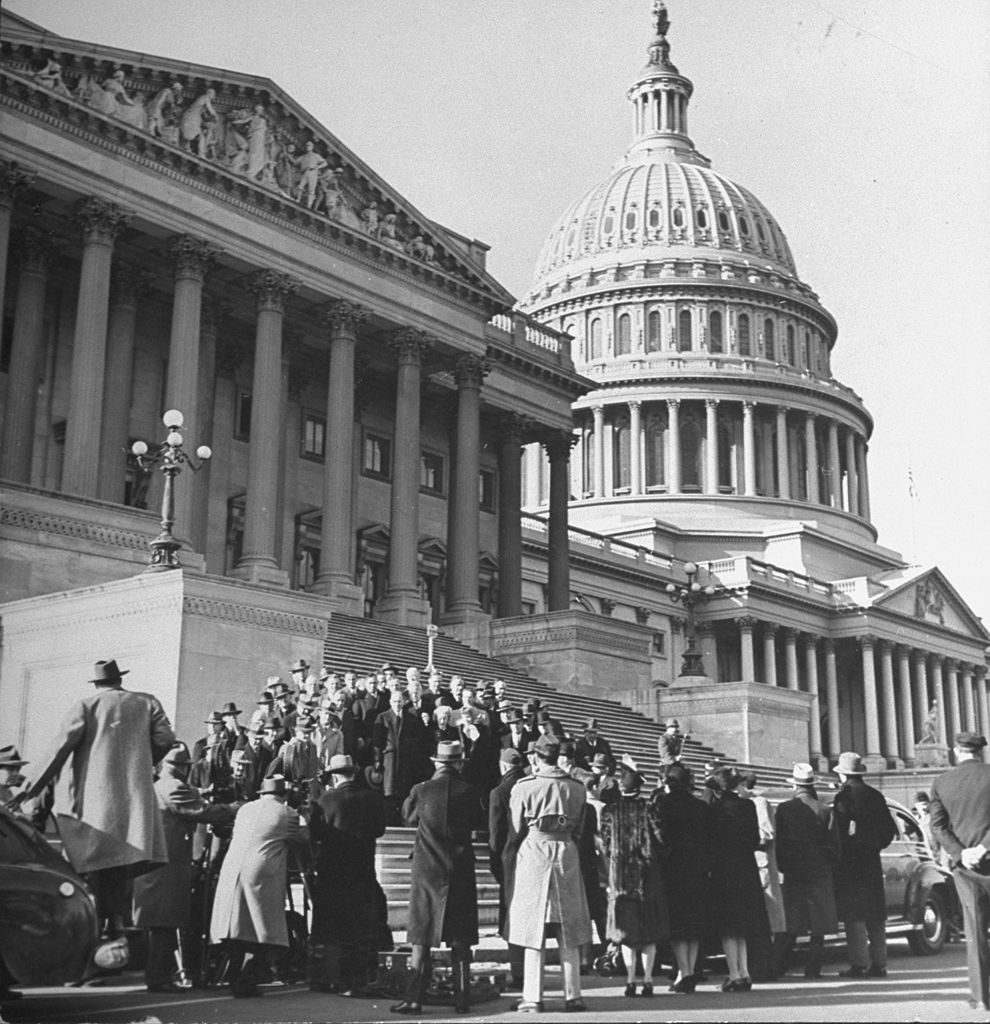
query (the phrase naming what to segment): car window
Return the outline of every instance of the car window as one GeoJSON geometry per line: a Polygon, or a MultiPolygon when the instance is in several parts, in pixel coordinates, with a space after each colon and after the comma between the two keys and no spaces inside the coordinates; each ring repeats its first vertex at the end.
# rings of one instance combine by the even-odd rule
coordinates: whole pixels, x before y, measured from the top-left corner
{"type": "Polygon", "coordinates": [[[924,836],[919,824],[911,815],[895,810],[894,815],[901,837],[913,842],[924,842],[924,836]]]}

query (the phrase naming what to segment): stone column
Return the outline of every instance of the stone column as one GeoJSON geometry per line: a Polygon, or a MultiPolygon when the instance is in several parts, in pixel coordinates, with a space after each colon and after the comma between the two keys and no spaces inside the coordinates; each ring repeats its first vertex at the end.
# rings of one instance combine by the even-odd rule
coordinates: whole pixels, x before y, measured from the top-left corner
{"type": "Polygon", "coordinates": [[[857,465],[859,477],[859,502],[861,515],[867,520],[871,519],[867,461],[868,447],[865,439],[861,439],[857,449],[857,465]]]}
{"type": "Polygon", "coordinates": [[[963,731],[975,731],[977,720],[975,710],[973,690],[974,673],[972,664],[964,663],[962,667],[961,680],[963,699],[963,731]]]}
{"type": "Polygon", "coordinates": [[[838,434],[838,423],[833,419],[829,419],[828,424],[829,487],[829,498],[831,506],[840,510],[842,506],[841,483],[841,470],[838,434]]]}
{"type": "MultiPolygon", "coordinates": [[[[490,368],[485,359],[465,353],[456,361],[455,376],[458,392],[456,439],[456,453],[451,501],[448,505],[448,567],[447,614],[443,621],[460,622],[477,620],[483,615],[478,598],[479,583],[478,572],[480,544],[479,505],[479,484],[481,443],[480,416],[481,405],[480,390],[490,368]]],[[[565,491],[569,494],[569,479],[565,484],[565,491]]]]}
{"type": "Polygon", "coordinates": [[[901,738],[901,753],[906,765],[913,765],[915,758],[915,730],[911,684],[910,655],[908,648],[899,645],[897,649],[898,669],[898,682],[901,738]]]}
{"type": "Polygon", "coordinates": [[[550,463],[550,492],[548,538],[548,593],[549,611],[567,611],[570,605],[568,506],[568,464],[572,435],[562,432],[542,441],[550,463]]]}
{"type": "MultiPolygon", "coordinates": [[[[985,666],[976,670],[974,682],[976,687],[978,732],[985,737],[990,733],[990,711],[987,704],[987,676],[985,666]]],[[[983,759],[987,760],[987,748],[983,749],[983,759]]]]}
{"type": "Polygon", "coordinates": [[[776,439],[778,478],[778,494],[780,498],[787,499],[791,498],[790,467],[790,457],[788,440],[787,413],[787,408],[779,405],[776,409],[776,439]]]}
{"type": "Polygon", "coordinates": [[[285,300],[298,289],[298,282],[281,273],[264,269],[255,274],[249,285],[257,300],[257,313],[251,412],[248,475],[242,557],[235,569],[235,575],[253,582],[287,586],[288,574],[279,568],[276,551],[279,510],[278,502],[282,431],[282,353],[285,300]]]}
{"type": "Polygon", "coordinates": [[[5,290],[12,215],[14,205],[18,196],[35,182],[36,174],[20,167],[16,162],[0,161],[0,322],[5,309],[5,290]]]}
{"type": "Polygon", "coordinates": [[[822,737],[821,730],[819,684],[818,677],[818,646],[819,638],[812,634],[804,634],[805,672],[807,683],[807,691],[813,698],[809,710],[809,747],[812,763],[818,765],[822,756],[822,737]]]}
{"type": "Polygon", "coordinates": [[[755,403],[747,401],[743,403],[743,453],[744,475],[744,494],[748,496],[756,495],[755,452],[754,421],[753,415],[755,403]]]}
{"type": "Polygon", "coordinates": [[[860,515],[858,474],[856,463],[856,442],[855,433],[850,427],[845,430],[845,456],[847,483],[847,511],[855,515],[860,515]]]}
{"type": "Polygon", "coordinates": [[[743,681],[750,682],[755,681],[755,675],[754,628],[758,621],[752,616],[743,616],[736,619],[736,623],[740,631],[741,665],[741,677],[743,681]]]}
{"type": "MultiPolygon", "coordinates": [[[[13,332],[0,453],[0,478],[29,484],[31,480],[33,445],[39,380],[43,372],[45,355],[44,321],[47,279],[57,248],[49,235],[30,228],[18,241],[19,270],[13,332]]],[[[7,240],[0,238],[0,245],[7,240]]]]}
{"type": "Polygon", "coordinates": [[[632,401],[628,403],[630,418],[630,477],[631,493],[635,495],[642,494],[644,490],[643,482],[642,421],[641,417],[642,405],[641,401],[632,401]]]}
{"type": "Polygon", "coordinates": [[[777,686],[776,660],[776,635],[778,628],[777,623],[763,623],[764,667],[764,684],[771,686],[777,686]]]}
{"type": "Polygon", "coordinates": [[[388,592],[379,606],[380,617],[403,625],[425,625],[429,609],[420,592],[418,573],[419,501],[421,454],[421,373],[423,354],[433,346],[434,339],[418,329],[401,329],[389,340],[398,364],[393,465],[390,511],[390,545],[388,565],[388,592]]]}
{"type": "MultiPolygon", "coordinates": [[[[204,295],[201,314],[200,351],[200,373],[197,404],[200,425],[194,437],[194,446],[207,445],[214,451],[213,457],[201,467],[191,488],[193,502],[190,519],[190,539],[195,550],[200,551],[207,557],[207,572],[219,572],[223,564],[224,557],[221,545],[224,539],[224,527],[210,515],[212,483],[218,462],[215,446],[220,434],[228,435],[229,428],[216,431],[218,340],[223,325],[229,322],[230,303],[204,295]]],[[[218,488],[218,497],[221,508],[227,494],[218,488]]]]}
{"type": "Polygon", "coordinates": [[[710,398],[705,401],[706,409],[706,471],[705,488],[707,494],[719,494],[719,482],[718,478],[719,460],[717,419],[718,405],[718,400],[710,398]]]}
{"type": "Polygon", "coordinates": [[[667,399],[668,416],[669,457],[668,494],[679,494],[681,490],[681,461],[680,422],[679,415],[680,399],[667,399]]]}
{"type": "Polygon", "coordinates": [[[881,666],[881,687],[883,715],[883,753],[891,761],[896,763],[900,760],[897,733],[897,704],[895,692],[891,640],[880,640],[881,666]]]}
{"type": "Polygon", "coordinates": [[[947,684],[948,706],[947,705],[948,723],[951,734],[949,738],[950,742],[954,742],[955,735],[962,730],[959,699],[959,679],[958,674],[959,664],[956,659],[947,659],[945,665],[947,676],[946,680],[947,684]]]}
{"type": "Polygon", "coordinates": [[[797,646],[798,631],[787,626],[783,631],[785,651],[785,671],[786,685],[788,689],[796,691],[800,689],[798,669],[797,646]]]}
{"type": "Polygon", "coordinates": [[[841,744],[841,726],[839,710],[837,668],[835,650],[835,641],[829,637],[824,639],[826,681],[826,697],[828,718],[829,755],[833,758],[837,758],[842,749],[841,744]]]}
{"type": "Polygon", "coordinates": [[[858,638],[861,651],[865,713],[866,737],[867,752],[864,760],[868,759],[868,766],[877,769],[885,767],[880,750],[881,745],[874,657],[875,638],[869,635],[865,635],[858,638]]]}
{"type": "Polygon", "coordinates": [[[944,657],[938,653],[932,655],[932,675],[933,689],[938,709],[937,719],[939,744],[948,745],[946,711],[946,695],[945,678],[943,670],[944,657]]]}
{"type": "Polygon", "coordinates": [[[521,504],[521,448],[523,428],[522,418],[514,414],[506,414],[500,420],[499,439],[500,437],[498,476],[498,552],[499,566],[498,617],[518,616],[522,614],[522,536],[520,512],[521,504]]]}
{"type": "Polygon", "coordinates": [[[915,719],[916,735],[920,737],[928,714],[929,708],[927,667],[927,653],[915,650],[913,654],[915,719]]]}
{"type": "MultiPolygon", "coordinates": [[[[134,357],[136,316],[139,299],[150,289],[150,275],[135,271],[133,267],[116,264],[112,274],[106,361],[105,394],[99,480],[99,495],[104,501],[123,502],[126,478],[134,357]]],[[[183,532],[189,529],[189,518],[177,519],[176,523],[183,532]]],[[[189,492],[191,487],[177,488],[180,494],[189,492]]]]}
{"type": "Polygon", "coordinates": [[[812,503],[819,503],[821,498],[820,494],[818,458],[815,426],[816,418],[813,413],[807,413],[805,417],[805,443],[807,486],[807,500],[812,503]]]}
{"type": "Polygon", "coordinates": [[[115,238],[130,222],[133,214],[94,196],[79,202],[73,219],[83,228],[83,246],[69,385],[69,400],[61,491],[96,498],[99,478],[99,446],[101,441],[104,404],[104,384],[111,264],[115,238]]]}
{"type": "Polygon", "coordinates": [[[697,623],[696,632],[698,640],[698,649],[702,659],[702,664],[713,681],[718,681],[717,642],[713,623],[709,622],[697,623]]]}
{"type": "Polygon", "coordinates": [[[363,595],[354,578],[355,540],[353,526],[353,497],[356,485],[354,454],[355,416],[355,351],[358,327],[368,319],[369,311],[361,306],[342,299],[328,304],[321,316],[328,329],[330,351],[326,411],[326,449],[323,478],[322,523],[319,573],[311,588],[314,592],[337,598],[349,609],[362,614],[363,595]]]}
{"type": "Polygon", "coordinates": [[[593,478],[592,484],[593,497],[602,499],[605,495],[604,420],[604,408],[600,404],[592,407],[594,442],[593,478]]]}

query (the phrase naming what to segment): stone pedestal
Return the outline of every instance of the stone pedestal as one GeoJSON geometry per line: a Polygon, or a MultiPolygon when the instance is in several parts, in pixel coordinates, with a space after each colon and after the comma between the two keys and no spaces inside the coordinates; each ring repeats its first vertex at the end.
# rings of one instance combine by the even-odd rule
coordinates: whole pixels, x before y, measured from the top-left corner
{"type": "Polygon", "coordinates": [[[389,594],[378,603],[376,611],[376,618],[399,625],[418,627],[425,627],[429,620],[429,607],[426,601],[415,592],[396,592],[389,594]]]}
{"type": "Polygon", "coordinates": [[[915,748],[915,767],[920,769],[929,768],[940,768],[949,766],[949,747],[944,745],[931,743],[916,743],[915,748]]]}
{"type": "Polygon", "coordinates": [[[788,765],[809,760],[807,719],[813,698],[811,694],[744,681],[715,683],[703,677],[703,681],[683,684],[681,676],[672,686],[661,693],[660,714],[664,717],[677,717],[683,732],[697,735],[732,758],[748,763],[788,765]]]}
{"type": "Polygon", "coordinates": [[[320,665],[329,614],[326,600],[292,592],[257,588],[229,579],[177,571],[141,575],[100,585],[0,605],[4,641],[0,659],[0,712],[5,742],[14,743],[37,767],[44,764],[55,729],[69,704],[93,691],[90,683],[94,661],[113,658],[129,673],[123,683],[127,689],[151,692],[161,700],[180,739],[191,746],[203,733],[205,714],[231,699],[243,710],[242,721],[247,722],[268,675],[280,675],[288,681],[290,664],[299,657],[320,665]]]}

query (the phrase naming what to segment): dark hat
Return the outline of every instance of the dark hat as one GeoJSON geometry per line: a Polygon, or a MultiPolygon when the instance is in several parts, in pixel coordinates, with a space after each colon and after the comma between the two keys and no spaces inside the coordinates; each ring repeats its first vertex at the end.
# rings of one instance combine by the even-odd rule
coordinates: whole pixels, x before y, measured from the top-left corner
{"type": "Polygon", "coordinates": [[[523,762],[523,756],[514,748],[510,747],[502,750],[500,754],[500,763],[516,766],[520,766],[523,762]]]}
{"type": "Polygon", "coordinates": [[[264,691],[256,702],[257,705],[262,706],[270,706],[274,701],[274,697],[270,691],[264,691]]]}
{"type": "Polygon", "coordinates": [[[232,715],[236,716],[243,712],[237,707],[236,703],[229,701],[222,706],[218,713],[224,716],[232,715]]]}
{"type": "Polygon", "coordinates": [[[390,662],[386,662],[381,665],[380,671],[385,672],[395,672],[396,670],[394,666],[390,662]]]}
{"type": "Polygon", "coordinates": [[[291,667],[290,672],[307,672],[311,665],[303,659],[298,659],[291,667]]]}
{"type": "Polygon", "coordinates": [[[294,728],[302,731],[311,732],[314,730],[315,726],[313,719],[307,716],[299,716],[296,721],[294,728]]]}
{"type": "Polygon", "coordinates": [[[21,758],[16,747],[12,745],[8,745],[0,748],[0,768],[17,768],[29,763],[21,758]]]}
{"type": "Polygon", "coordinates": [[[291,689],[287,684],[280,680],[271,686],[268,692],[270,692],[273,698],[277,698],[291,695],[293,691],[291,689]]]}
{"type": "Polygon", "coordinates": [[[859,754],[854,752],[842,752],[837,763],[833,770],[834,773],[839,773],[849,775],[861,775],[866,774],[866,769],[859,754]]]}
{"type": "Polygon", "coordinates": [[[364,770],[364,778],[369,787],[375,790],[382,790],[384,781],[384,770],[371,765],[368,765],[364,770]]]}
{"type": "Polygon", "coordinates": [[[463,747],[459,741],[442,741],[438,743],[436,754],[431,758],[434,762],[439,764],[446,763],[455,763],[463,760],[463,747]]]}
{"type": "Polygon", "coordinates": [[[721,793],[725,793],[737,788],[742,781],[742,777],[733,767],[725,766],[717,769],[713,772],[710,780],[712,788],[721,793]]]}
{"type": "Polygon", "coordinates": [[[555,759],[559,756],[560,748],[560,743],[556,738],[544,735],[538,738],[535,743],[535,749],[537,754],[542,757],[549,759],[555,759]]]}
{"type": "Polygon", "coordinates": [[[690,769],[686,765],[680,764],[675,764],[668,767],[665,772],[664,781],[672,788],[686,789],[690,790],[693,786],[693,775],[690,769]]]}
{"type": "Polygon", "coordinates": [[[238,747],[230,754],[230,764],[233,765],[239,763],[252,763],[252,756],[243,748],[238,747]]]}
{"type": "Polygon", "coordinates": [[[512,708],[506,720],[506,724],[523,723],[524,719],[521,711],[517,708],[512,708]]]}
{"type": "Polygon", "coordinates": [[[527,756],[536,753],[537,749],[537,741],[533,740],[530,740],[527,745],[525,752],[527,756]]]}
{"type": "Polygon", "coordinates": [[[550,724],[552,721],[552,717],[549,711],[544,709],[539,711],[537,714],[536,720],[538,724],[550,724]]]}
{"type": "Polygon", "coordinates": [[[222,725],[224,724],[222,715],[219,711],[213,710],[210,714],[208,718],[203,720],[205,724],[217,724],[222,725]]]}
{"type": "Polygon", "coordinates": [[[183,765],[192,765],[192,760],[189,751],[185,744],[180,742],[173,745],[163,759],[163,763],[182,766],[183,765]]]}
{"type": "Polygon", "coordinates": [[[597,718],[591,717],[586,720],[584,727],[584,731],[599,731],[599,726],[597,718]]]}
{"type": "Polygon", "coordinates": [[[262,720],[262,727],[264,730],[273,729],[277,730],[281,727],[281,722],[279,718],[275,716],[269,715],[262,720]]]}
{"type": "Polygon", "coordinates": [[[987,744],[986,738],[980,734],[973,732],[964,732],[956,733],[955,740],[955,746],[968,751],[976,752],[984,748],[987,744]]]}
{"type": "Polygon", "coordinates": [[[105,661],[101,660],[96,662],[94,666],[94,674],[90,681],[95,684],[114,682],[118,681],[125,675],[129,673],[129,670],[119,670],[116,660],[109,660],[105,661]]]}
{"type": "Polygon", "coordinates": [[[645,781],[643,776],[638,772],[627,767],[624,767],[619,777],[619,784],[620,790],[624,793],[639,793],[645,781]]]}
{"type": "Polygon", "coordinates": [[[274,795],[285,795],[287,790],[285,777],[278,775],[263,778],[258,791],[259,795],[269,794],[274,795]]]}
{"type": "Polygon", "coordinates": [[[531,698],[525,702],[525,708],[527,712],[534,712],[539,710],[541,703],[539,699],[535,698],[531,698]]]}
{"type": "Polygon", "coordinates": [[[930,798],[928,793],[924,791],[917,791],[914,796],[914,803],[924,802],[926,803],[930,802],[930,798]]]}
{"type": "Polygon", "coordinates": [[[574,759],[576,752],[576,744],[571,740],[565,740],[559,744],[559,751],[560,755],[572,759],[574,759]]]}

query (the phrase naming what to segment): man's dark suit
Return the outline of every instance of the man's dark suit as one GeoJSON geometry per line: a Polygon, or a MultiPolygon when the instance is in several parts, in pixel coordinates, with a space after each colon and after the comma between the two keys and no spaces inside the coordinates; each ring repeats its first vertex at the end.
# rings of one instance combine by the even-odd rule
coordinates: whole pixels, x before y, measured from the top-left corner
{"type": "Polygon", "coordinates": [[[968,760],[939,777],[933,784],[930,807],[932,829],[936,838],[949,853],[958,895],[963,909],[971,999],[982,1004],[983,1009],[990,1008],[990,942],[988,938],[990,915],[990,858],[986,856],[975,870],[962,866],[962,850],[982,845],[990,850],[990,766],[975,760],[968,760]]]}

